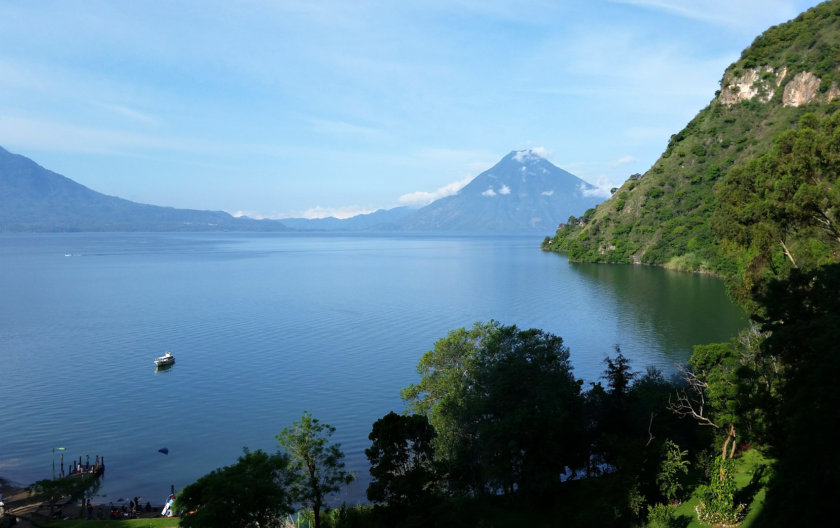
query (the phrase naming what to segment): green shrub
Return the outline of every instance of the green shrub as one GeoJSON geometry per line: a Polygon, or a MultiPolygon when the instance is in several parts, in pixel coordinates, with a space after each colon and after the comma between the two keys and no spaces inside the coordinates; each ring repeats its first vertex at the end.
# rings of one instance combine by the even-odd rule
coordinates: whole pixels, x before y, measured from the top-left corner
{"type": "Polygon", "coordinates": [[[710,485],[698,488],[701,500],[696,509],[699,521],[708,524],[737,524],[743,519],[745,512],[745,505],[736,505],[735,500],[736,487],[734,479],[734,460],[730,459],[725,460],[718,456],[715,460],[715,464],[710,479],[710,485]]]}
{"type": "Polygon", "coordinates": [[[648,522],[651,527],[656,528],[671,528],[676,526],[676,517],[672,508],[664,504],[656,504],[652,506],[648,506],[648,522]]]}
{"type": "Polygon", "coordinates": [[[680,450],[678,445],[669,439],[664,442],[662,449],[662,461],[660,462],[659,471],[656,477],[656,481],[663,496],[671,503],[678,502],[680,498],[680,493],[683,487],[682,483],[682,479],[687,475],[689,463],[685,458],[689,452],[680,450]]]}

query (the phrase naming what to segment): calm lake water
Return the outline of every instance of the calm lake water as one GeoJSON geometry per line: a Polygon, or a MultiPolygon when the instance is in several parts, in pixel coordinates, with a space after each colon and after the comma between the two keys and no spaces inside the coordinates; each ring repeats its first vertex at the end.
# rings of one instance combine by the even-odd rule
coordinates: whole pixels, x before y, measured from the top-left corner
{"type": "Polygon", "coordinates": [[[415,368],[420,356],[451,329],[493,319],[525,328],[538,327],[565,338],[577,376],[591,382],[600,378],[604,359],[618,343],[637,371],[653,364],[669,373],[689,356],[693,344],[727,340],[746,324],[745,316],[726,297],[720,280],[638,266],[569,264],[565,257],[538,250],[541,237],[484,236],[241,234],[107,234],[0,235],[0,476],[26,484],[52,475],[53,448],[65,447],[66,459],[103,454],[107,468],[100,502],[138,495],[159,504],[172,484],[178,489],[213,469],[235,462],[244,447],[275,450],[275,435],[306,411],[336,427],[349,467],[360,479],[341,494],[349,502],[362,502],[369,477],[364,453],[372,422],[392,410],[403,410],[399,389],[418,380],[415,368]],[[169,349],[178,360],[170,370],[157,374],[152,360],[169,349]]]}

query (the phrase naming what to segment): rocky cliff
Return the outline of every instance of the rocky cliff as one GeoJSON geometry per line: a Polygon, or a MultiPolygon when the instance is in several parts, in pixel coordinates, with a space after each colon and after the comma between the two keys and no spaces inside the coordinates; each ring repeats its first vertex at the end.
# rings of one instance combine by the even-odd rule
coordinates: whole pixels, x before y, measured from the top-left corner
{"type": "Polygon", "coordinates": [[[682,269],[722,272],[719,243],[709,221],[717,206],[715,195],[716,184],[734,167],[742,166],[768,150],[775,136],[794,127],[805,112],[822,115],[840,110],[840,1],[829,1],[812,8],[791,21],[771,28],[758,37],[723,74],[720,89],[709,104],[681,131],[671,137],[662,155],[645,174],[629,178],[610,199],[585,215],[582,225],[567,225],[543,245],[545,249],[567,252],[572,260],[655,264],[682,269]]]}

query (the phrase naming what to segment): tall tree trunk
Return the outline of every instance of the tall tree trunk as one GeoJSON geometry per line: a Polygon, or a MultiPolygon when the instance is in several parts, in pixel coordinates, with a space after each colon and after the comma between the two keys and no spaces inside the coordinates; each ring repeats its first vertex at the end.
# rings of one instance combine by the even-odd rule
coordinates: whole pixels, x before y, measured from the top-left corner
{"type": "Polygon", "coordinates": [[[792,255],[783,240],[780,240],[780,243],[786,256],[788,257],[792,264],[794,268],[798,268],[798,267],[792,255]]]}
{"type": "Polygon", "coordinates": [[[736,435],[734,425],[730,424],[730,429],[729,433],[731,437],[732,442],[731,442],[729,458],[733,458],[736,448],[737,441],[736,440],[736,435]]]}
{"type": "MultiPolygon", "coordinates": [[[[722,461],[733,458],[734,456],[736,445],[736,433],[734,424],[729,424],[726,438],[723,444],[721,454],[722,461]]],[[[720,471],[720,480],[723,481],[725,477],[725,472],[723,467],[721,464],[720,471]]]]}

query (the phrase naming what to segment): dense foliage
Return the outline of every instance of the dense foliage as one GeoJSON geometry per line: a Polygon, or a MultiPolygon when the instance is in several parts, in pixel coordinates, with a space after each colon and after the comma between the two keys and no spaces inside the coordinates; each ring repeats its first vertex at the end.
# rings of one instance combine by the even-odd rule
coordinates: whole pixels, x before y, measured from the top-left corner
{"type": "Polygon", "coordinates": [[[279,526],[278,519],[292,511],[292,498],[289,491],[293,478],[289,468],[289,457],[283,454],[268,454],[260,450],[246,451],[235,464],[215,470],[184,488],[177,496],[177,506],[185,512],[180,520],[180,526],[189,527],[225,528],[233,526],[248,527],[260,527],[279,526]]]}
{"type": "Polygon", "coordinates": [[[330,437],[335,433],[335,428],[328,424],[323,423],[308,412],[304,412],[300,420],[293,423],[291,427],[284,428],[276,438],[279,444],[291,458],[290,469],[295,476],[291,483],[291,493],[295,501],[312,509],[315,528],[321,528],[321,510],[325,503],[325,498],[353,480],[353,476],[344,469],[344,455],[339,444],[330,442],[330,437]]]}
{"type": "Polygon", "coordinates": [[[83,505],[88,500],[96,494],[101,484],[100,474],[89,473],[73,475],[56,479],[45,479],[37,481],[29,486],[28,490],[40,497],[50,505],[51,513],[55,506],[61,502],[66,501],[74,502],[81,501],[83,505]]]}
{"type": "Polygon", "coordinates": [[[784,132],[777,136],[771,149],[745,166],[733,169],[718,186],[718,207],[712,217],[723,255],[732,263],[735,274],[729,278],[730,289],[738,300],[749,301],[752,290],[763,288],[769,279],[786,277],[792,268],[813,269],[824,264],[840,261],[840,187],[837,182],[840,172],[840,112],[819,120],[814,114],[807,114],[801,118],[797,129],[784,132]]]}
{"type": "Polygon", "coordinates": [[[831,416],[840,403],[835,381],[840,370],[840,264],[808,271],[793,269],[788,278],[772,280],[756,298],[760,324],[727,343],[696,346],[681,380],[665,380],[659,370],[635,371],[619,349],[606,358],[602,380],[587,386],[574,377],[568,350],[560,337],[537,329],[524,330],[492,321],[452,331],[423,356],[418,364],[419,382],[402,391],[414,415],[389,413],[374,423],[367,452],[372,479],[366,494],[375,507],[339,508],[322,516],[326,496],[348,482],[337,446],[327,440],[334,430],[308,415],[278,436],[290,455],[245,454],[235,466],[215,471],[182,491],[178,505],[195,511],[184,518],[185,525],[219,519],[238,525],[270,525],[295,502],[311,509],[299,515],[317,525],[348,527],[507,526],[519,523],[534,526],[588,526],[685,526],[686,518],[675,513],[675,505],[690,495],[698,499],[696,514],[703,522],[733,524],[752,513],[754,526],[791,526],[804,519],[816,524],[830,511],[826,498],[839,493],[840,457],[834,448],[840,439],[831,416]],[[735,484],[736,463],[747,441],[779,460],[769,475],[757,467],[748,486],[735,484]],[[764,510],[750,512],[748,506],[760,487],[768,488],[764,510]]]}
{"type": "MultiPolygon", "coordinates": [[[[374,423],[367,454],[373,479],[366,493],[376,507],[338,510],[331,523],[343,527],[485,526],[686,526],[671,505],[692,494],[697,502],[696,514],[702,522],[732,525],[752,515],[752,526],[836,525],[833,499],[840,494],[840,432],[833,420],[840,405],[840,217],[840,111],[840,101],[828,101],[840,60],[840,0],[821,4],[791,22],[766,31],[725,74],[731,77],[753,68],[771,74],[761,82],[772,86],[771,67],[789,74],[808,70],[822,79],[820,98],[803,107],[783,106],[779,89],[770,96],[730,104],[715,100],[670,141],[664,154],[646,175],[633,175],[608,202],[573,219],[544,243],[545,249],[567,251],[571,259],[658,264],[723,274],[734,297],[749,310],[755,324],[727,343],[697,344],[679,379],[666,380],[658,370],[634,371],[618,347],[606,360],[601,381],[587,385],[575,378],[563,338],[537,329],[524,330],[493,321],[451,331],[422,356],[417,367],[420,380],[402,391],[411,416],[390,413],[374,423]],[[771,472],[757,467],[746,485],[736,484],[736,463],[746,449],[759,450],[775,458],[771,472]],[[760,488],[766,488],[766,503],[749,506],[760,488]]],[[[293,447],[305,438],[324,448],[331,429],[306,416],[280,436],[301,470],[310,450],[293,447]]],[[[319,460],[338,471],[336,480],[312,486],[334,492],[346,479],[338,456],[319,460]]],[[[303,500],[312,507],[316,524],[322,502],[303,500]]]]}
{"type": "Polygon", "coordinates": [[[437,494],[437,469],[435,465],[433,441],[436,436],[435,430],[424,415],[401,415],[391,412],[375,422],[369,437],[373,445],[364,451],[371,464],[370,472],[372,480],[367,490],[367,498],[379,506],[384,506],[382,516],[391,523],[399,522],[407,526],[424,526],[427,508],[433,507],[437,494]]]}
{"type": "MultiPolygon", "coordinates": [[[[729,82],[748,70],[763,72],[756,82],[773,93],[766,101],[759,96],[731,104],[716,98],[681,131],[671,137],[663,154],[643,176],[633,175],[608,200],[579,218],[573,218],[543,244],[543,249],[566,252],[573,261],[637,262],[690,270],[709,271],[736,278],[743,266],[724,245],[723,232],[712,229],[712,218],[731,197],[723,190],[714,188],[733,168],[742,167],[769,150],[778,134],[795,127],[803,115],[810,112],[820,117],[836,112],[840,105],[837,95],[840,64],[840,2],[825,2],[788,23],[772,28],[759,37],[737,62],[727,69],[723,79],[729,82]],[[820,79],[819,92],[812,102],[799,106],[782,105],[783,89],[800,71],[808,71],[820,79]]],[[[808,243],[808,233],[802,233],[804,245],[808,243]]]]}
{"type": "Polygon", "coordinates": [[[578,381],[572,376],[568,350],[559,337],[536,330],[521,331],[514,326],[507,327],[492,323],[476,326],[473,331],[482,334],[470,347],[465,347],[458,331],[442,340],[421,361],[421,365],[434,365],[424,378],[437,380],[444,371],[455,370],[446,377],[448,385],[435,388],[442,392],[433,396],[423,390],[424,383],[408,388],[406,396],[429,414],[432,424],[440,424],[448,432],[440,437],[439,458],[446,467],[448,486],[454,493],[477,494],[511,494],[518,489],[537,494],[560,479],[566,467],[577,468],[585,466],[585,442],[583,432],[582,400],[578,381]],[[532,426],[542,424],[538,430],[532,426]]]}

